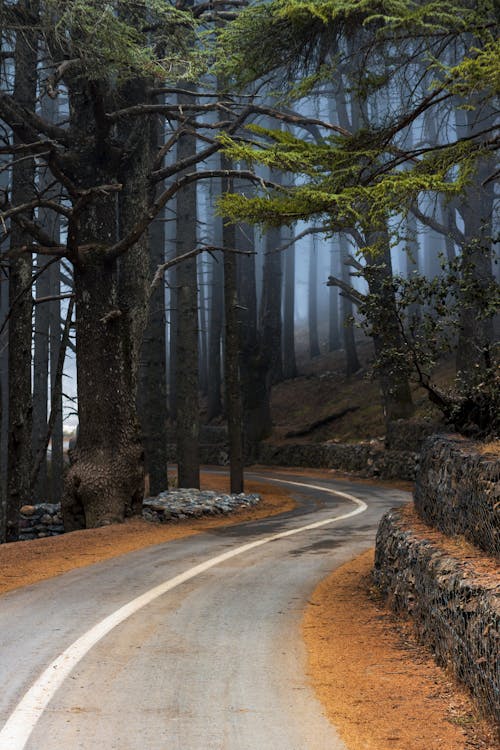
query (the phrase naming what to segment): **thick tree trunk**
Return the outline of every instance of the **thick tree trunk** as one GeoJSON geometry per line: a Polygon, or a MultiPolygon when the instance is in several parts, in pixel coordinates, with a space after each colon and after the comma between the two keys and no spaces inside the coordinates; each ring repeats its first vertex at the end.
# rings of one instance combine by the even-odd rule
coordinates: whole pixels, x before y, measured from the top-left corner
{"type": "MultiPolygon", "coordinates": [[[[66,531],[99,526],[120,521],[139,512],[143,494],[142,448],[135,410],[135,393],[130,372],[133,362],[127,340],[130,330],[125,319],[129,312],[120,309],[116,276],[116,265],[95,256],[75,271],[79,431],[77,445],[71,457],[72,465],[68,472],[63,500],[63,514],[66,531]]],[[[95,225],[96,233],[102,239],[103,226],[95,225]]]]}
{"type": "MultiPolygon", "coordinates": [[[[32,313],[31,279],[32,273],[32,260],[28,253],[11,260],[9,276],[9,301],[12,311],[9,323],[9,414],[7,511],[6,516],[6,541],[16,540],[18,534],[19,508],[32,500],[30,482],[32,453],[31,449],[32,431],[31,363],[32,313]]],[[[30,30],[20,30],[16,40],[14,99],[21,104],[34,112],[36,100],[37,67],[37,34],[30,30]]],[[[13,205],[20,205],[34,197],[35,162],[33,158],[16,161],[12,169],[12,183],[11,198],[13,205]]],[[[30,239],[14,223],[11,234],[11,248],[29,244],[30,239]]],[[[21,3],[31,13],[36,14],[39,3],[26,1],[21,3]]],[[[22,140],[15,134],[14,143],[22,140]]]]}
{"type": "Polygon", "coordinates": [[[407,373],[403,370],[399,354],[402,350],[400,329],[398,321],[395,296],[392,284],[392,267],[389,242],[386,233],[372,233],[369,239],[370,243],[378,243],[380,251],[375,254],[365,251],[367,266],[365,274],[373,300],[370,320],[373,330],[373,338],[376,355],[379,362],[378,372],[385,418],[387,422],[395,420],[408,418],[413,414],[414,408],[407,373]]]}
{"type": "MultiPolygon", "coordinates": [[[[147,309],[148,273],[147,245],[144,238],[119,259],[106,258],[105,253],[98,250],[80,254],[74,268],[76,313],[76,330],[79,430],[76,448],[72,455],[72,465],[67,474],[63,503],[63,513],[66,530],[105,525],[141,513],[144,486],[143,453],[135,404],[139,356],[147,309]]],[[[120,229],[124,232],[142,215],[147,201],[147,177],[150,149],[146,122],[134,123],[137,130],[129,140],[130,152],[118,171],[107,144],[95,130],[92,93],[75,89],[71,102],[73,127],[81,128],[85,136],[81,142],[90,142],[89,135],[95,136],[76,173],[82,187],[121,181],[123,185],[120,198],[120,229]]],[[[89,242],[102,244],[113,243],[117,236],[117,202],[114,192],[103,193],[82,212],[77,239],[80,245],[89,242]]],[[[137,91],[139,99],[143,88],[140,83],[130,93],[137,91]]]]}

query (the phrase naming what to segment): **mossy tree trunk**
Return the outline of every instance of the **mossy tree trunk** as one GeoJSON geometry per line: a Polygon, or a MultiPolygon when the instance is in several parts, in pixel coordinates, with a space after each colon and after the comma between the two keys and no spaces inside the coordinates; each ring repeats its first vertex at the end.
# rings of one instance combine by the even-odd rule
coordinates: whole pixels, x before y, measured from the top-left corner
{"type": "MultiPolygon", "coordinates": [[[[120,197],[120,220],[118,224],[118,203],[115,192],[105,190],[82,210],[74,241],[79,249],[74,258],[77,370],[79,417],[79,434],[66,480],[63,502],[65,530],[106,525],[140,513],[144,488],[143,450],[136,410],[136,392],[140,348],[146,319],[149,270],[145,236],[121,256],[114,257],[98,246],[114,244],[119,231],[126,232],[143,213],[147,204],[148,186],[149,133],[145,121],[134,123],[136,131],[130,140],[126,159],[115,159],[104,133],[96,132],[94,114],[95,97],[106,96],[108,92],[81,90],[71,99],[73,127],[82,129],[82,143],[90,144],[86,154],[84,146],[74,176],[81,190],[101,184],[110,185],[124,179],[120,197]],[[88,243],[96,244],[95,248],[86,252],[81,247],[88,243]]],[[[140,82],[127,88],[129,97],[141,90],[140,82]]]]}

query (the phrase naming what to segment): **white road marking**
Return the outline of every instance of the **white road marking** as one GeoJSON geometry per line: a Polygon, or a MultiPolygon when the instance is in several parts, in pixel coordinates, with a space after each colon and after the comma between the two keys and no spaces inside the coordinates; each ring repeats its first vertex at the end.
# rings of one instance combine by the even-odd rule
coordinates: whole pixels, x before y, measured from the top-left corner
{"type": "Polygon", "coordinates": [[[280,483],[317,490],[342,497],[355,503],[357,507],[354,511],[279,533],[242,545],[199,564],[151,589],[118,609],[91,628],[73,643],[49,665],[22,698],[0,731],[0,750],[23,750],[40,717],[60,686],[90,649],[122,622],[159,597],[185,582],[234,557],[273,541],[288,537],[305,531],[314,529],[355,516],[367,510],[368,506],[361,500],[347,493],[315,485],[279,479],[280,483]]]}

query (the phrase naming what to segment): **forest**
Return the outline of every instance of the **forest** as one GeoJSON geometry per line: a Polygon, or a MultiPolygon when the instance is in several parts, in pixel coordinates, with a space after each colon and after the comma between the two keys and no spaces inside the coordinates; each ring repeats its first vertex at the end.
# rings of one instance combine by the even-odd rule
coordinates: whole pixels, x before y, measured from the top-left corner
{"type": "Polygon", "coordinates": [[[61,502],[66,531],[100,526],[140,513],[146,474],[151,495],[166,488],[169,432],[175,435],[179,487],[199,487],[201,402],[204,422],[223,421],[228,428],[232,492],[242,491],[244,465],[251,463],[256,445],[271,433],[271,388],[297,375],[295,352],[298,333],[307,331],[310,357],[319,354],[318,328],[327,332],[327,348],[345,350],[346,374],[359,371],[355,332],[361,329],[371,340],[385,423],[413,417],[412,384],[418,383],[450,429],[478,438],[498,437],[500,422],[498,327],[498,96],[500,92],[499,5],[493,0],[199,0],[4,0],[1,4],[0,171],[0,542],[17,540],[20,507],[35,500],[61,502]],[[453,377],[445,387],[434,379],[435,367],[445,356],[453,360],[453,377]],[[64,434],[79,427],[68,460],[64,434]]]}

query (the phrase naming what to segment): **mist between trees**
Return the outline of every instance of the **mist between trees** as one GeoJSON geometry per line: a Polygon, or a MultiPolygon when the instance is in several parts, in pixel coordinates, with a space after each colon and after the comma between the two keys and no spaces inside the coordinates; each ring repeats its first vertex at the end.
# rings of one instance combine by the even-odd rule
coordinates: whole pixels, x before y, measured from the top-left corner
{"type": "Polygon", "coordinates": [[[226,420],[229,434],[232,490],[243,488],[243,464],[251,460],[257,443],[271,433],[270,392],[275,383],[297,375],[295,348],[298,332],[306,332],[311,358],[325,350],[345,349],[347,375],[360,369],[354,329],[360,326],[371,339],[386,421],[411,418],[414,408],[410,383],[416,379],[453,429],[479,436],[496,435],[500,411],[495,326],[499,300],[495,244],[498,233],[498,9],[493,2],[342,2],[338,0],[206,3],[153,0],[102,2],[20,0],[0,3],[1,53],[0,112],[0,230],[1,540],[17,538],[19,507],[35,500],[61,501],[66,530],[103,525],[140,512],[146,471],[151,494],[167,486],[167,440],[176,440],[180,486],[199,486],[200,408],[205,421],[226,420]],[[456,377],[446,390],[432,381],[435,363],[446,354],[456,357],[456,377]],[[63,422],[79,427],[68,465],[64,457],[63,422]]]}

